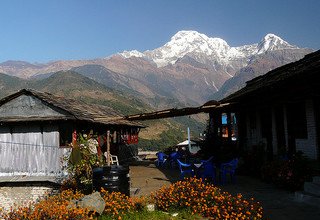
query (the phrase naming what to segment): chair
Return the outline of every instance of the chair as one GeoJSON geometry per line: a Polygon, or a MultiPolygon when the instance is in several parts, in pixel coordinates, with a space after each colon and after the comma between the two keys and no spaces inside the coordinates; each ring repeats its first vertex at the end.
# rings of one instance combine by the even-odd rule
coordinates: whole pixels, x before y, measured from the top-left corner
{"type": "Polygon", "coordinates": [[[169,157],[169,164],[172,169],[177,162],[177,159],[180,159],[181,158],[181,154],[178,152],[174,152],[170,154],[169,157]]]}
{"type": "Polygon", "coordinates": [[[111,155],[110,153],[111,163],[112,164],[120,165],[119,164],[118,157],[115,155],[111,155]]]}
{"type": "Polygon", "coordinates": [[[188,174],[192,176],[194,176],[194,169],[193,171],[192,167],[193,169],[192,164],[190,164],[182,163],[179,159],[175,160],[177,161],[180,171],[180,178],[181,180],[184,179],[185,175],[188,174]]]}
{"type": "Polygon", "coordinates": [[[216,172],[216,168],[214,164],[213,163],[213,157],[211,157],[207,160],[203,160],[201,161],[201,165],[199,169],[199,174],[198,174],[200,178],[205,179],[210,179],[215,182],[216,172]]]}
{"type": "Polygon", "coordinates": [[[206,162],[207,163],[208,162],[212,162],[213,161],[213,157],[212,155],[209,159],[205,160],[201,160],[201,163],[206,162]]]}
{"type": "Polygon", "coordinates": [[[235,183],[236,181],[235,172],[238,165],[238,159],[236,158],[226,163],[222,163],[220,166],[221,183],[224,184],[226,183],[227,174],[231,175],[230,176],[231,182],[235,183]]]}
{"type": "MultiPolygon", "coordinates": [[[[110,162],[112,165],[117,164],[115,165],[119,165],[118,157],[115,155],[113,155],[109,154],[110,158],[110,162]]],[[[107,159],[108,159],[107,154],[107,152],[104,153],[104,154],[106,158],[107,159]]]]}
{"type": "Polygon", "coordinates": [[[157,167],[164,167],[165,164],[167,160],[168,156],[167,154],[166,156],[166,154],[162,152],[159,152],[156,154],[158,159],[157,160],[157,167]]]}

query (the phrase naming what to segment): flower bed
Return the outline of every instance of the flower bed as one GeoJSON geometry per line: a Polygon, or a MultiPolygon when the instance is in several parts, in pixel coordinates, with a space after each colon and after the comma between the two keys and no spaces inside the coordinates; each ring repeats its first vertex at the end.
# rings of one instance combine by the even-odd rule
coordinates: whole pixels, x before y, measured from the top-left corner
{"type": "Polygon", "coordinates": [[[244,199],[241,194],[234,196],[226,192],[223,192],[218,188],[211,185],[207,184],[200,179],[191,178],[184,181],[180,181],[169,186],[165,186],[152,195],[152,197],[158,209],[165,211],[187,209],[193,214],[199,214],[204,217],[208,217],[216,219],[262,219],[262,207],[252,199],[248,200],[244,199]]]}
{"type": "Polygon", "coordinates": [[[85,219],[93,219],[93,213],[89,213],[89,210],[80,208],[73,207],[69,207],[70,201],[82,198],[84,195],[78,192],[74,192],[70,190],[66,190],[57,195],[48,197],[44,199],[37,203],[32,204],[32,203],[25,207],[20,207],[16,209],[12,209],[10,212],[6,213],[4,212],[0,213],[0,219],[21,220],[31,220],[44,219],[48,220],[59,219],[85,219]]]}
{"type": "Polygon", "coordinates": [[[121,219],[121,216],[125,215],[128,213],[141,210],[145,207],[145,204],[146,198],[144,197],[137,198],[133,197],[132,198],[120,193],[121,192],[116,192],[108,193],[110,192],[103,190],[105,189],[101,189],[101,194],[106,204],[105,205],[105,209],[103,214],[108,215],[106,216],[111,216],[115,218],[121,219]]]}
{"type": "MultiPolygon", "coordinates": [[[[199,215],[205,217],[216,219],[262,219],[262,207],[252,199],[248,200],[244,199],[240,194],[233,196],[226,192],[223,192],[218,188],[204,182],[200,179],[193,178],[189,178],[161,188],[149,197],[131,198],[117,192],[110,193],[102,189],[101,194],[105,202],[105,208],[102,215],[98,219],[122,219],[127,217],[131,219],[135,214],[141,211],[145,212],[147,203],[153,203],[158,211],[185,213],[190,213],[190,219],[198,219],[199,215]]],[[[71,200],[75,200],[84,196],[82,193],[66,190],[55,196],[51,196],[35,204],[31,204],[27,207],[12,210],[8,213],[0,213],[0,218],[7,219],[22,219],[26,220],[37,219],[94,219],[96,213],[90,212],[87,209],[74,207],[69,205],[71,200]]],[[[144,219],[149,219],[147,215],[144,219]]]]}

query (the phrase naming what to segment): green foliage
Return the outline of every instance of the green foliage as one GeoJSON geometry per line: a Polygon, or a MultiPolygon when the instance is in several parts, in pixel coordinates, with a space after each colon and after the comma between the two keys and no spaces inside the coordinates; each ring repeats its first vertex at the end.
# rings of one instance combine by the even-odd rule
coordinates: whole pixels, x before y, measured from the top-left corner
{"type": "Polygon", "coordinates": [[[91,148],[96,148],[97,143],[94,142],[94,140],[86,135],[79,134],[77,142],[80,145],[73,147],[70,157],[65,159],[69,161],[68,166],[68,172],[71,178],[64,184],[69,184],[71,185],[75,183],[76,185],[75,187],[81,190],[83,189],[86,190],[86,187],[92,184],[92,168],[105,165],[103,159],[98,157],[96,153],[92,152],[91,148]]]}

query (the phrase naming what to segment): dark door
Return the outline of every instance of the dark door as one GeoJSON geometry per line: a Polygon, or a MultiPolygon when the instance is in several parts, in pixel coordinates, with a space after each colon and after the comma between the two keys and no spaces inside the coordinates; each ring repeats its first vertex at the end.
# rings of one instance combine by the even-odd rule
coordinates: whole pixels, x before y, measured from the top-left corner
{"type": "Polygon", "coordinates": [[[265,138],[266,138],[267,143],[266,150],[267,156],[267,160],[272,160],[273,158],[273,152],[272,133],[272,117],[271,110],[270,108],[266,108],[261,111],[261,127],[262,137],[265,138]]]}
{"type": "Polygon", "coordinates": [[[284,113],[283,106],[277,106],[275,109],[275,113],[276,131],[277,142],[278,154],[279,152],[281,156],[285,156],[286,152],[286,143],[285,138],[284,121],[284,113]]]}
{"type": "Polygon", "coordinates": [[[306,106],[304,101],[299,102],[291,103],[287,104],[287,113],[288,133],[288,146],[289,156],[292,156],[296,151],[296,139],[307,139],[308,137],[307,125],[306,114],[306,106]]]}
{"type": "Polygon", "coordinates": [[[317,142],[318,152],[317,159],[320,160],[320,104],[319,97],[314,99],[314,104],[315,120],[316,126],[317,142]]]}

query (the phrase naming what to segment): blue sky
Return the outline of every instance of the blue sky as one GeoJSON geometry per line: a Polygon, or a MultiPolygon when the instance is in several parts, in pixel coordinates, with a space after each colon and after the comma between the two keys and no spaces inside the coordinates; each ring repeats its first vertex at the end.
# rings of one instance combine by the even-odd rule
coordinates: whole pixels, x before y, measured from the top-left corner
{"type": "Polygon", "coordinates": [[[64,59],[89,59],[105,57],[118,52],[135,49],[142,51],[159,47],[168,41],[178,30],[194,30],[212,37],[219,37],[225,39],[231,47],[255,43],[268,33],[274,33],[290,43],[302,47],[306,47],[314,49],[320,49],[320,0],[267,0],[156,0],[47,0],[0,0],[0,62],[8,60],[22,60],[32,62],[45,62],[64,59]]]}

